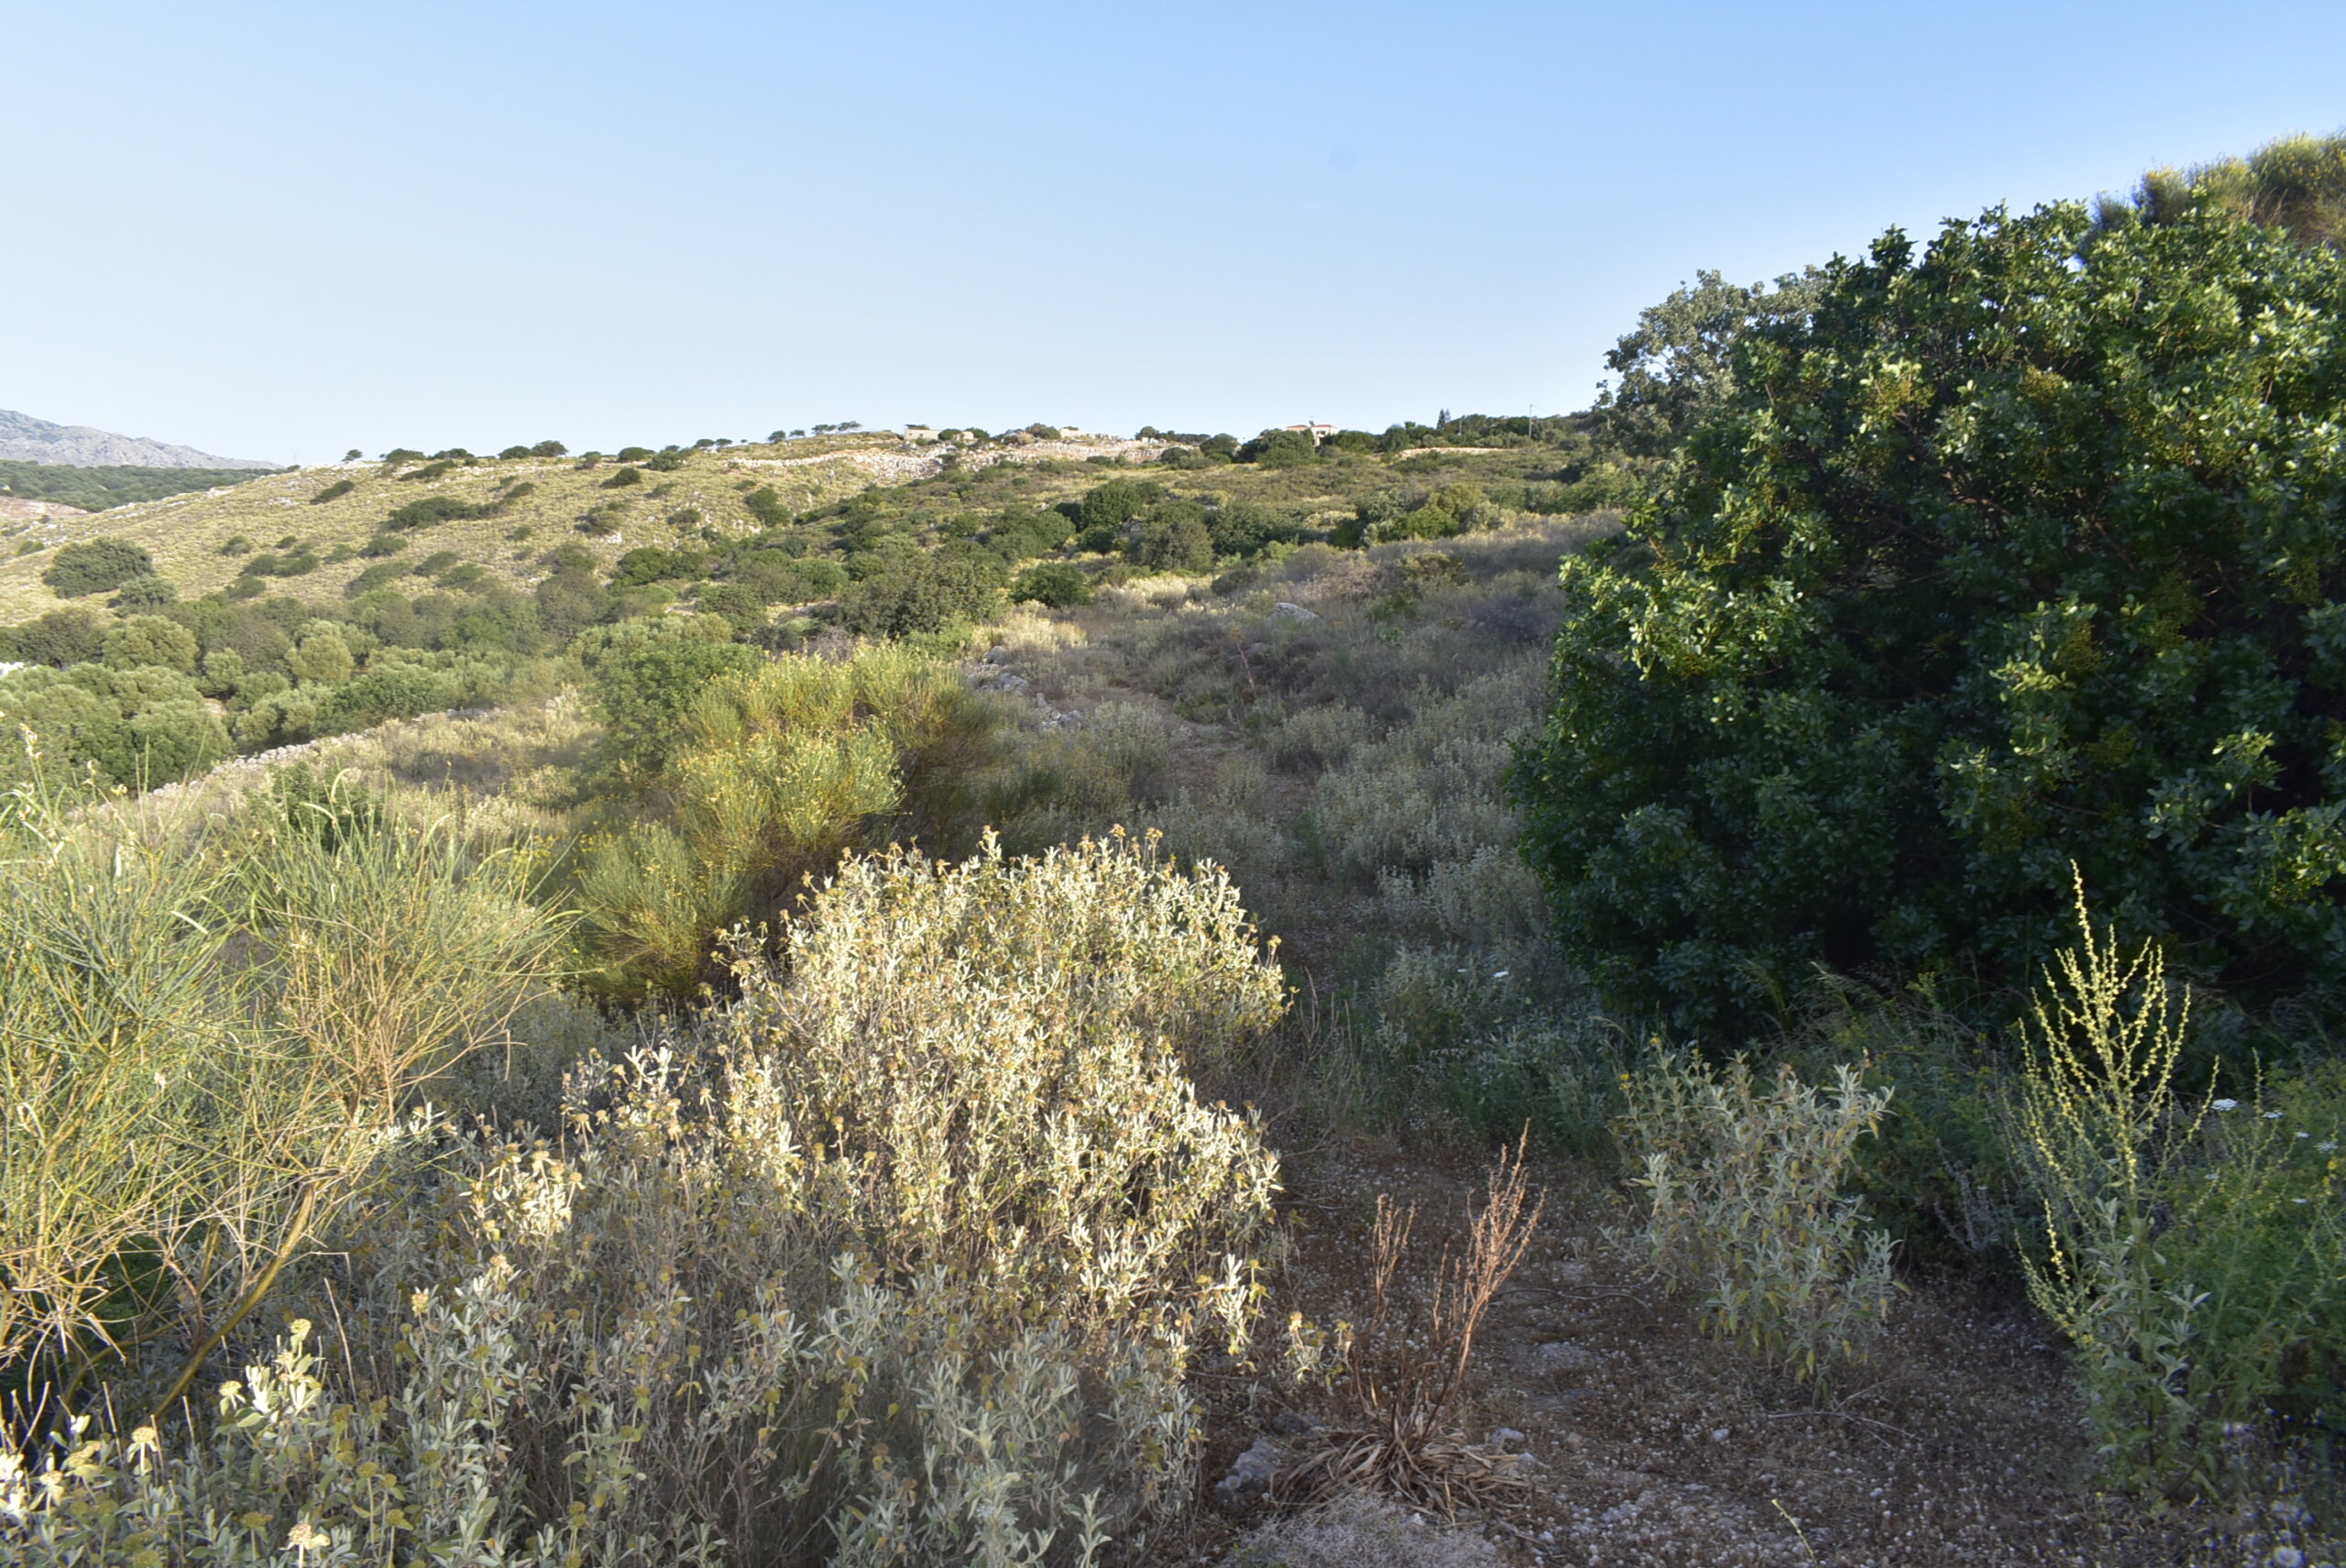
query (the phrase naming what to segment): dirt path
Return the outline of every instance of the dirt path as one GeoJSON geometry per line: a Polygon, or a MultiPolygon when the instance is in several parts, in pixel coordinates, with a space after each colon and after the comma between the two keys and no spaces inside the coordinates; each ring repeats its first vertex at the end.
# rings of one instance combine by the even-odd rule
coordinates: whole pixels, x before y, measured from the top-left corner
{"type": "MultiPolygon", "coordinates": [[[[1547,1219],[1525,1264],[1497,1302],[1480,1339],[1465,1431],[1475,1439],[1512,1427],[1534,1459],[1534,1499],[1513,1518],[1461,1520],[1460,1531],[1490,1546],[1485,1561],[1546,1564],[1895,1565],[2082,1564],[2096,1568],[2220,1563],[2297,1568],[2326,1560],[2267,1521],[2188,1509],[2159,1518],[2137,1500],[2099,1497],[2063,1360],[2023,1303],[1962,1288],[1915,1284],[1875,1363],[1828,1403],[1700,1332],[1690,1307],[1660,1292],[1607,1232],[1631,1221],[1625,1200],[1579,1169],[1558,1163],[1539,1173],[1550,1188],[1547,1219]]],[[[1431,1164],[1389,1145],[1353,1140],[1289,1157],[1289,1201],[1300,1243],[1284,1283],[1295,1305],[1324,1321],[1362,1315],[1372,1198],[1380,1190],[1420,1208],[1420,1261],[1427,1265],[1461,1234],[1478,1174],[1466,1160],[1431,1164]]],[[[1244,1543],[1263,1564],[1469,1560],[1433,1520],[1393,1547],[1389,1519],[1351,1547],[1288,1548],[1277,1526],[1244,1543]]],[[[1269,1410],[1225,1414],[1207,1458],[1215,1475],[1269,1426],[1269,1410]]]]}

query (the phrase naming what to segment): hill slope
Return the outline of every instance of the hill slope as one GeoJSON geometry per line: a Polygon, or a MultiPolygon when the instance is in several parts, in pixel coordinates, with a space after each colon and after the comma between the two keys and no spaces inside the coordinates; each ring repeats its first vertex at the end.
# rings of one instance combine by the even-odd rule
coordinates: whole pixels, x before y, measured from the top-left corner
{"type": "MultiPolygon", "coordinates": [[[[566,543],[585,549],[605,569],[629,549],[759,531],[751,496],[771,489],[757,500],[793,514],[873,488],[918,483],[962,460],[956,447],[883,434],[856,434],[667,454],[670,469],[567,457],[340,464],[272,474],[226,488],[120,506],[98,515],[0,521],[0,540],[14,540],[15,557],[0,564],[0,624],[27,620],[63,604],[40,580],[58,545],[104,535],[143,546],[186,598],[230,588],[261,556],[306,568],[284,575],[284,589],[313,601],[334,601],[361,572],[380,560],[357,554],[402,507],[427,500],[451,512],[444,521],[412,526],[393,535],[413,542],[404,556],[419,559],[445,554],[513,587],[526,587],[545,575],[547,551],[566,543]]],[[[1102,440],[1036,442],[971,455],[970,464],[1014,463],[1023,469],[1094,458],[1151,457],[1165,444],[1102,440]]]]}

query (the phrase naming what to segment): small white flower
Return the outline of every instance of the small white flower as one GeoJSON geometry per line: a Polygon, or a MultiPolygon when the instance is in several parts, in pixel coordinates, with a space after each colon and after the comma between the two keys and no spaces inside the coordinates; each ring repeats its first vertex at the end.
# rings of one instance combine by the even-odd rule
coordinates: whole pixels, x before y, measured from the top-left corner
{"type": "Polygon", "coordinates": [[[2311,1135],[2304,1131],[2299,1131],[2295,1135],[2296,1138],[2303,1140],[2307,1139],[2310,1139],[2311,1135]]]}
{"type": "Polygon", "coordinates": [[[2274,1111],[2264,1113],[2264,1119],[2270,1120],[2277,1120],[2282,1118],[2283,1113],[2279,1111],[2274,1111]]]}
{"type": "Polygon", "coordinates": [[[2336,1152],[2340,1146],[2338,1141],[2330,1140],[2320,1143],[2317,1146],[2319,1151],[2326,1154],[2336,1152]]]}
{"type": "Polygon", "coordinates": [[[1495,981],[1507,979],[1512,971],[1503,970],[1495,973],[1491,978],[1495,981]]]}
{"type": "Polygon", "coordinates": [[[2219,1113],[2228,1113],[2237,1108],[2238,1101],[2231,1099],[2218,1099],[2212,1102],[2212,1108],[2219,1113]]]}

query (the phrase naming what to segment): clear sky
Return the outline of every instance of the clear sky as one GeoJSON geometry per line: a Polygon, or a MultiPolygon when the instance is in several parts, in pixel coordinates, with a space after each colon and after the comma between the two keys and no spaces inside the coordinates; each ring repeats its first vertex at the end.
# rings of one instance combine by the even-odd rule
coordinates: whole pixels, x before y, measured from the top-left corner
{"type": "Polygon", "coordinates": [[[934,5],[203,3],[0,2],[7,220],[0,243],[0,407],[251,457],[321,462],[350,447],[661,444],[835,421],[1252,431],[1308,417],[1369,428],[1438,412],[1584,407],[1635,312],[1706,266],[1748,281],[1861,247],[1883,227],[2127,188],[2143,167],[2244,151],[2278,134],[2346,127],[2346,4],[2030,4],[934,5]]]}

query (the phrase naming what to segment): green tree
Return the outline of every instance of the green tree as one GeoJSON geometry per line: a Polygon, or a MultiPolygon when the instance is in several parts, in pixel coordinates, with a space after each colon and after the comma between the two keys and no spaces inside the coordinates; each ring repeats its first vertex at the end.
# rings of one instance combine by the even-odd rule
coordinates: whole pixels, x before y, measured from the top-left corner
{"type": "Polygon", "coordinates": [[[1301,466],[1315,461],[1319,455],[1317,443],[1309,433],[1281,429],[1265,431],[1238,449],[1234,455],[1237,461],[1275,468],[1301,466]]]}
{"type": "Polygon", "coordinates": [[[294,649],[286,655],[286,664],[297,680],[327,685],[347,680],[355,669],[355,657],[340,628],[330,622],[317,620],[305,629],[294,649]]]}
{"type": "Polygon", "coordinates": [[[1636,329],[1619,339],[1605,361],[1617,378],[1595,404],[1600,427],[1612,444],[1635,456],[1653,458],[1672,453],[1694,423],[1734,395],[1733,355],[1743,334],[1758,324],[1802,320],[1814,302],[1822,276],[1812,269],[1749,287],[1727,283],[1717,271],[1698,271],[1695,285],[1678,289],[1659,304],[1641,311],[1636,329]]]}
{"type": "Polygon", "coordinates": [[[196,668],[199,648],[196,637],[185,628],[159,615],[137,615],[104,633],[100,655],[104,664],[124,669],[140,666],[158,666],[190,674],[196,668]]]}
{"type": "Polygon", "coordinates": [[[14,652],[20,660],[60,668],[101,657],[106,627],[88,609],[73,607],[52,611],[13,630],[14,652]]]}
{"type": "Polygon", "coordinates": [[[1025,570],[1016,580],[1010,593],[1014,600],[1036,602],[1054,609],[1089,604],[1092,597],[1088,576],[1078,567],[1067,562],[1047,562],[1025,570]]]}
{"type": "Polygon", "coordinates": [[[538,583],[533,591],[543,627],[550,634],[565,642],[602,619],[608,609],[608,596],[591,570],[574,565],[564,565],[538,583]]]}
{"type": "Polygon", "coordinates": [[[179,595],[177,586],[169,579],[157,576],[132,577],[123,585],[108,603],[119,614],[159,609],[177,601],[179,595]]]}
{"type": "Polygon", "coordinates": [[[756,652],[731,641],[732,628],[720,618],[712,616],[682,622],[672,618],[641,629],[614,629],[624,633],[592,657],[587,692],[592,707],[604,727],[606,751],[626,775],[641,782],[654,776],[677,741],[684,717],[709,684],[721,676],[751,669],[760,662],[756,652]]]}
{"type": "Polygon", "coordinates": [[[2346,967],[2346,260],[2209,204],[2165,224],[2096,230],[2079,205],[1949,225],[1920,260],[1897,232],[1819,276],[1810,307],[1740,333],[1723,383],[1694,367],[1707,389],[1677,458],[1617,550],[1566,560],[1553,718],[1517,770],[1529,852],[1547,877],[1565,945],[1614,996],[1699,1029],[1748,1025],[1820,962],[1843,971],[1941,970],[2016,991],[2055,941],[2077,869],[2131,938],[2162,938],[2174,959],[2250,1000],[2338,987],[2346,967]]]}
{"type": "Polygon", "coordinates": [[[1007,572],[1003,561],[991,552],[961,541],[927,555],[902,559],[857,585],[842,597],[840,609],[847,629],[862,635],[893,638],[940,630],[951,623],[980,620],[997,609],[1007,572]]]}
{"type": "Polygon", "coordinates": [[[119,538],[103,537],[69,543],[60,549],[50,565],[42,573],[42,581],[61,597],[72,598],[110,591],[135,577],[154,575],[153,558],[144,548],[119,538]]]}
{"type": "Polygon", "coordinates": [[[1207,526],[1205,509],[1195,502],[1172,502],[1155,509],[1143,520],[1132,542],[1133,559],[1145,569],[1173,572],[1198,572],[1211,569],[1214,559],[1214,543],[1207,526]]]}
{"type": "Polygon", "coordinates": [[[1087,527],[1121,528],[1165,499],[1163,487],[1152,480],[1121,477],[1099,485],[1085,494],[1081,503],[1081,520],[1087,527]]]}

